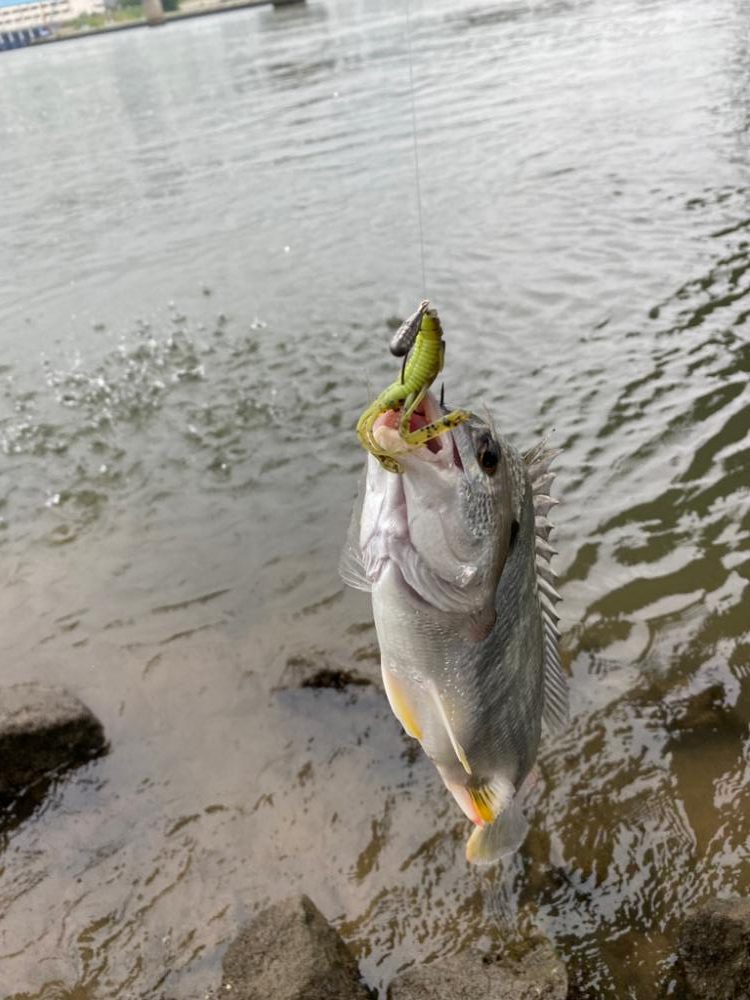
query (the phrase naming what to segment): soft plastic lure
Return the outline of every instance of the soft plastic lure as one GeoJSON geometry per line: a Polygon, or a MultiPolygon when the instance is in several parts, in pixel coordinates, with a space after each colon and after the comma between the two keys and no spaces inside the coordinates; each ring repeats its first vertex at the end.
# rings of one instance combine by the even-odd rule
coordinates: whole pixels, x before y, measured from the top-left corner
{"type": "Polygon", "coordinates": [[[362,414],[357,424],[357,434],[364,448],[376,457],[387,470],[402,474],[403,468],[393,454],[379,445],[373,435],[374,426],[379,416],[391,410],[400,410],[399,436],[406,445],[419,447],[470,419],[472,415],[466,410],[455,410],[434,421],[414,430],[410,429],[411,418],[418,410],[431,386],[443,368],[445,349],[442,327],[437,312],[425,299],[416,312],[403,323],[391,340],[391,352],[397,356],[406,356],[413,345],[413,350],[404,363],[400,379],[391,384],[362,414]]]}

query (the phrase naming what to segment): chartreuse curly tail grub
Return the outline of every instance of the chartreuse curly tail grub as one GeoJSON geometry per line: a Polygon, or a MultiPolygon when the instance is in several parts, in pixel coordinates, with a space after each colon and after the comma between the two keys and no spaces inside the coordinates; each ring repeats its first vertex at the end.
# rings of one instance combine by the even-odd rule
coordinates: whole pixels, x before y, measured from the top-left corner
{"type": "Polygon", "coordinates": [[[413,349],[404,365],[400,379],[391,384],[362,414],[357,424],[357,433],[362,446],[377,458],[386,469],[395,473],[403,473],[403,468],[397,460],[395,452],[384,449],[374,438],[373,431],[378,417],[391,410],[400,410],[399,436],[406,447],[418,447],[472,418],[468,411],[456,410],[418,429],[410,430],[411,419],[422,403],[430,387],[443,368],[445,349],[442,327],[436,310],[425,300],[420,305],[417,311],[404,322],[392,339],[391,352],[398,356],[406,355],[413,344],[413,349]]]}

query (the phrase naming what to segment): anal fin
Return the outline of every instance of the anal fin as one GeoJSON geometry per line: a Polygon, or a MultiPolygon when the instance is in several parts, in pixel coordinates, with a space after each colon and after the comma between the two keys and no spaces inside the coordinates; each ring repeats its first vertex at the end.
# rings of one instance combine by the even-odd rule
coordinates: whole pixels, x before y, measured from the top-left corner
{"type": "Polygon", "coordinates": [[[528,832],[528,822],[523,814],[518,799],[514,796],[508,803],[499,816],[491,823],[475,829],[468,840],[466,848],[466,858],[469,863],[477,865],[488,865],[496,862],[503,857],[513,853],[520,848],[528,832]]]}
{"type": "Polygon", "coordinates": [[[499,776],[491,780],[467,787],[467,791],[475,808],[476,812],[485,824],[492,824],[512,799],[515,791],[513,784],[505,778],[499,776]]]}

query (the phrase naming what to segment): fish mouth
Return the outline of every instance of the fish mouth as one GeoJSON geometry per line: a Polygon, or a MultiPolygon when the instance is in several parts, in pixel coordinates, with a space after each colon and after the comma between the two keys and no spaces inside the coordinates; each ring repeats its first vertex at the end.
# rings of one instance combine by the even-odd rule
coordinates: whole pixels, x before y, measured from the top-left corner
{"type": "MultiPolygon", "coordinates": [[[[412,444],[402,438],[399,432],[402,410],[390,409],[379,415],[373,426],[372,437],[379,446],[390,455],[400,458],[408,455],[447,468],[455,466],[461,469],[462,465],[452,430],[446,430],[420,444],[412,444]]],[[[411,414],[409,422],[409,432],[415,432],[439,420],[444,415],[444,411],[432,393],[428,392],[418,408],[411,414]]]]}

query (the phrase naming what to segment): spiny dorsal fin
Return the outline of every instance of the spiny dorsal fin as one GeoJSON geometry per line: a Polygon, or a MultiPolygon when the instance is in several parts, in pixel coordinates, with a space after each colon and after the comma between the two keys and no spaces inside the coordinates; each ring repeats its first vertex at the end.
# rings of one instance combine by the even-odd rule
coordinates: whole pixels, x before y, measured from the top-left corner
{"type": "Polygon", "coordinates": [[[548,448],[545,438],[523,455],[531,484],[535,516],[535,558],[537,574],[537,585],[543,622],[545,666],[543,719],[548,729],[553,733],[561,731],[568,723],[568,693],[566,679],[562,669],[558,645],[559,635],[556,606],[561,597],[554,586],[556,575],[551,567],[551,558],[556,552],[549,542],[549,537],[552,527],[548,519],[549,510],[559,502],[550,495],[550,488],[556,475],[549,467],[561,451],[548,448]]]}
{"type": "Polygon", "coordinates": [[[532,484],[536,482],[549,471],[549,467],[556,457],[561,453],[561,449],[555,449],[547,448],[547,440],[545,437],[534,447],[525,453],[523,456],[532,484]]]}

